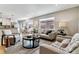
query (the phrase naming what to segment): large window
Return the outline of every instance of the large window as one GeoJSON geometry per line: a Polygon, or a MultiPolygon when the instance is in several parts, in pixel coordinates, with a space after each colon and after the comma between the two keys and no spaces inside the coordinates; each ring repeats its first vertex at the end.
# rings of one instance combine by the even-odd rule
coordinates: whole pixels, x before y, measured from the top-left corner
{"type": "Polygon", "coordinates": [[[42,19],[40,20],[40,24],[41,32],[44,33],[45,33],[49,30],[53,30],[55,28],[54,24],[55,25],[54,19],[55,20],[54,18],[49,18],[45,19],[44,20],[42,19]]]}

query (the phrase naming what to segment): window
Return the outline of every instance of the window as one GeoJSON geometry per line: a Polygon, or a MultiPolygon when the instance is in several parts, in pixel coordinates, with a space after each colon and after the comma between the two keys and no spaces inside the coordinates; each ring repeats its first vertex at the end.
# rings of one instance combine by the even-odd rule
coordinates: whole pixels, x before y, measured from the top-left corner
{"type": "Polygon", "coordinates": [[[54,24],[55,26],[54,18],[47,18],[45,21],[45,19],[40,21],[40,26],[42,34],[43,33],[45,33],[49,30],[53,30],[55,28],[54,24]]]}

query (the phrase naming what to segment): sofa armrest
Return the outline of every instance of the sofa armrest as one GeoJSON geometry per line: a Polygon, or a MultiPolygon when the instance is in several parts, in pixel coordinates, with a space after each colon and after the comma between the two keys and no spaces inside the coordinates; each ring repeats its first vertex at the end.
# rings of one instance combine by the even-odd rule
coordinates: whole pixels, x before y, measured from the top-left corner
{"type": "Polygon", "coordinates": [[[40,45],[40,54],[66,54],[69,53],[65,51],[57,48],[53,46],[45,44],[41,44],[43,45],[40,45]]]}
{"type": "Polygon", "coordinates": [[[56,38],[57,41],[60,42],[61,42],[66,39],[72,39],[72,37],[70,36],[64,36],[58,35],[56,38]]]}
{"type": "Polygon", "coordinates": [[[79,54],[79,47],[77,48],[72,52],[70,53],[75,54],[79,54]]]}

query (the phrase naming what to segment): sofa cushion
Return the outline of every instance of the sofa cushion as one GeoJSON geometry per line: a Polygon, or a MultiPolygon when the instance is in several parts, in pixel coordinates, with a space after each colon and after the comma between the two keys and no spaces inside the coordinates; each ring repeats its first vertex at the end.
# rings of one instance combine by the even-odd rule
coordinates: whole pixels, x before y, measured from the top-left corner
{"type": "Polygon", "coordinates": [[[51,44],[51,45],[57,48],[60,48],[61,43],[57,41],[51,44]]]}
{"type": "Polygon", "coordinates": [[[49,35],[44,34],[40,34],[40,37],[46,39],[50,39],[49,36],[49,35]]]}
{"type": "Polygon", "coordinates": [[[65,38],[59,37],[57,35],[56,39],[58,42],[62,42],[65,38]]]}
{"type": "Polygon", "coordinates": [[[69,44],[70,40],[71,39],[66,39],[61,42],[55,41],[57,42],[55,42],[50,45],[57,47],[58,48],[62,48],[60,47],[64,48],[69,44]]]}

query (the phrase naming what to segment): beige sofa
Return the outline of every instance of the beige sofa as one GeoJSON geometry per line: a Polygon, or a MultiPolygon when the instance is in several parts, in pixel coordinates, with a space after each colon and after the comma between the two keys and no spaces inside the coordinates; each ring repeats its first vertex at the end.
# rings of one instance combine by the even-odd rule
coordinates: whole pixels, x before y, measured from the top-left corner
{"type": "Polygon", "coordinates": [[[40,38],[46,39],[47,40],[51,40],[51,41],[56,39],[57,33],[56,32],[52,32],[47,35],[45,34],[40,34],[40,38]]]}
{"type": "Polygon", "coordinates": [[[64,40],[60,43],[56,41],[56,42],[51,44],[51,45],[44,44],[40,45],[40,54],[70,54],[68,53],[72,54],[71,53],[75,54],[79,53],[79,33],[77,33],[72,37],[73,38],[69,40],[69,39],[64,40]]]}

